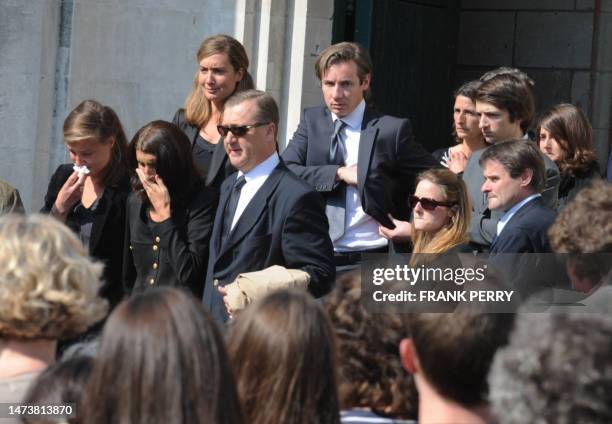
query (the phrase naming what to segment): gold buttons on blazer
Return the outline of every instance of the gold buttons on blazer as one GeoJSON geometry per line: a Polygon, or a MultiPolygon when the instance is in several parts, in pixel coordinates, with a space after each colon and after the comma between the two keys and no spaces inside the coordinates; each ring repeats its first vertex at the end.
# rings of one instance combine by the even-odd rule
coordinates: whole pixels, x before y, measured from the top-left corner
{"type": "Polygon", "coordinates": [[[213,284],[216,288],[219,284],[219,280],[218,279],[214,279],[213,282],[213,284]]]}
{"type": "Polygon", "coordinates": [[[156,251],[158,250],[158,246],[157,245],[153,245],[152,248],[155,252],[156,251]]]}
{"type": "Polygon", "coordinates": [[[133,246],[131,245],[129,245],[129,249],[132,250],[133,250],[133,246]]]}
{"type": "Polygon", "coordinates": [[[153,278],[152,277],[149,281],[150,285],[153,285],[155,283],[155,279],[153,278]]]}
{"type": "Polygon", "coordinates": [[[155,239],[156,242],[159,243],[161,239],[160,238],[159,236],[156,236],[155,239]]]}
{"type": "Polygon", "coordinates": [[[152,267],[154,268],[152,269],[157,269],[158,267],[158,263],[154,262],[152,267]]]}

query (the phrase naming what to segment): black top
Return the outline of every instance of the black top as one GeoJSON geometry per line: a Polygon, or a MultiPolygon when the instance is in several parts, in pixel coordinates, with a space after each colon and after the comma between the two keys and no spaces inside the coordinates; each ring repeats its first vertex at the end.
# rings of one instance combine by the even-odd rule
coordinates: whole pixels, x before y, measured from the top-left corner
{"type": "MultiPolygon", "coordinates": [[[[105,264],[103,276],[104,283],[100,291],[101,296],[109,300],[111,307],[117,304],[123,296],[122,275],[122,256],[125,226],[125,205],[127,197],[131,189],[127,172],[116,185],[105,187],[103,194],[96,200],[97,204],[84,211],[84,207],[79,202],[68,215],[65,224],[83,239],[91,255],[105,264]],[[88,217],[83,217],[83,211],[88,217]]],[[[65,164],[58,167],[51,178],[45,198],[41,213],[50,213],[60,190],[73,171],[72,164],[65,164]]]]}
{"type": "Polygon", "coordinates": [[[128,225],[126,231],[126,245],[124,261],[124,274],[125,290],[129,293],[143,292],[150,287],[163,286],[171,286],[187,288],[200,298],[202,296],[209,250],[209,244],[218,197],[216,189],[204,187],[200,182],[194,189],[184,202],[172,202],[172,217],[162,222],[154,222],[149,218],[148,206],[137,193],[132,193],[127,200],[127,212],[128,225]]]}
{"type": "Polygon", "coordinates": [[[600,178],[600,174],[598,165],[595,161],[590,167],[576,175],[562,172],[559,187],[558,206],[557,210],[559,211],[563,209],[567,203],[573,199],[580,190],[590,185],[591,181],[594,179],[600,178]]]}
{"type": "Polygon", "coordinates": [[[205,180],[206,186],[213,187],[218,191],[224,179],[236,171],[232,166],[229,161],[224,147],[223,138],[215,145],[199,137],[199,127],[196,126],[186,121],[184,109],[179,109],[174,116],[172,122],[180,128],[187,136],[192,145],[193,151],[194,162],[200,174],[205,180]],[[202,149],[208,149],[212,149],[212,153],[209,160],[207,151],[203,152],[202,149]],[[198,146],[198,137],[205,143],[198,146]]]}

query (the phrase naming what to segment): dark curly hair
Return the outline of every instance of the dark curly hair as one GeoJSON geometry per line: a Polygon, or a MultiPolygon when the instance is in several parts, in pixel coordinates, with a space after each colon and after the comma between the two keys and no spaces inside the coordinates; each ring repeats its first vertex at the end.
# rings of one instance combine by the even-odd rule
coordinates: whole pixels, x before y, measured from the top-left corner
{"type": "Polygon", "coordinates": [[[375,315],[366,310],[361,302],[361,287],[359,274],[348,274],[336,282],[336,286],[326,303],[326,308],[333,326],[337,341],[338,384],[341,409],[366,407],[381,415],[395,418],[416,419],[418,414],[418,396],[412,376],[403,369],[398,352],[400,341],[405,337],[402,321],[397,314],[385,314],[375,315]]]}

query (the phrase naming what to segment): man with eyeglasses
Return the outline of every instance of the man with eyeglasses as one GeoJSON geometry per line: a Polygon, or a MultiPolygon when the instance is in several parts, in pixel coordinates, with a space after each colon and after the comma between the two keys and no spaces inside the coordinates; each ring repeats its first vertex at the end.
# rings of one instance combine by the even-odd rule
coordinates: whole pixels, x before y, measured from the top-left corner
{"type": "Polygon", "coordinates": [[[418,144],[414,142],[409,121],[377,113],[366,106],[372,75],[372,64],[368,53],[356,43],[343,42],[329,47],[322,52],[314,67],[321,84],[325,105],[305,109],[298,127],[282,156],[290,169],[326,197],[326,213],[330,226],[330,235],[334,245],[336,270],[342,272],[352,269],[361,261],[363,253],[388,251],[388,240],[379,233],[379,224],[391,230],[396,227],[396,219],[407,221],[410,215],[408,199],[414,189],[416,175],[423,170],[437,166],[436,161],[418,144]]]}
{"type": "Polygon", "coordinates": [[[235,312],[230,306],[230,287],[235,288],[240,274],[262,271],[257,278],[268,275],[264,270],[274,265],[282,266],[292,275],[298,274],[307,281],[307,289],[315,298],[326,294],[330,289],[335,277],[335,270],[332,263],[333,249],[329,237],[323,197],[288,170],[277,154],[276,141],[279,118],[278,108],[273,98],[265,92],[254,90],[246,90],[235,94],[226,101],[222,122],[218,127],[218,131],[224,138],[224,146],[231,165],[239,171],[231,175],[221,185],[219,202],[212,234],[203,302],[217,321],[224,322],[235,312]]]}

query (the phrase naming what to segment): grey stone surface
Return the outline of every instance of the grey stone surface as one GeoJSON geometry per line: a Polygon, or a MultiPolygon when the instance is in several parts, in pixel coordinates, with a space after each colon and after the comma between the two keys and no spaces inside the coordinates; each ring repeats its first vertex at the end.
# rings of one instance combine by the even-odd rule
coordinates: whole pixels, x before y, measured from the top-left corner
{"type": "Polygon", "coordinates": [[[594,10],[595,6],[595,0],[576,0],[576,10],[594,10]]]}
{"type": "Polygon", "coordinates": [[[517,16],[517,37],[515,53],[515,64],[520,67],[551,67],[588,69],[591,64],[591,53],[593,33],[593,14],[586,12],[520,12],[517,16]]]}
{"type": "Polygon", "coordinates": [[[596,50],[597,49],[596,69],[599,71],[612,71],[612,13],[601,13],[599,19],[597,42],[596,50]]]}
{"type": "Polygon", "coordinates": [[[610,121],[612,110],[612,72],[598,72],[594,75],[593,98],[593,111],[592,124],[594,128],[602,129],[603,128],[610,128],[610,121]]]}
{"type": "Polygon", "coordinates": [[[334,2],[329,0],[308,0],[307,16],[310,18],[317,18],[326,19],[330,21],[332,20],[334,9],[334,2]]]}
{"type": "Polygon", "coordinates": [[[51,118],[53,110],[53,99],[55,64],[55,58],[57,47],[59,15],[59,0],[18,1],[14,0],[0,0],[0,130],[2,134],[0,141],[0,177],[18,188],[27,211],[37,210],[37,203],[32,201],[39,198],[47,183],[49,142],[51,138],[51,118]],[[44,180],[39,175],[44,175],[44,180]]]}
{"type": "Polygon", "coordinates": [[[612,0],[600,0],[600,11],[603,12],[612,13],[612,0]]]}
{"type": "Polygon", "coordinates": [[[504,12],[461,12],[460,17],[460,25],[458,47],[458,64],[465,65],[495,66],[502,63],[507,64],[512,63],[512,54],[514,34],[514,13],[504,12]]]}
{"type": "Polygon", "coordinates": [[[566,103],[571,101],[571,81],[572,75],[571,71],[557,70],[523,69],[535,82],[535,86],[533,90],[536,102],[536,108],[539,113],[553,105],[560,103],[566,103]]]}
{"type": "Polygon", "coordinates": [[[501,10],[570,10],[574,9],[574,0],[461,0],[461,5],[463,9],[478,9],[501,10]]]}
{"type": "Polygon", "coordinates": [[[587,114],[590,106],[590,72],[584,72],[580,71],[578,72],[574,72],[572,79],[571,96],[571,103],[575,105],[580,107],[587,114]]]}
{"type": "Polygon", "coordinates": [[[601,170],[605,172],[607,164],[608,157],[610,150],[608,143],[610,136],[610,127],[605,129],[593,129],[593,141],[595,150],[601,170]]]}

